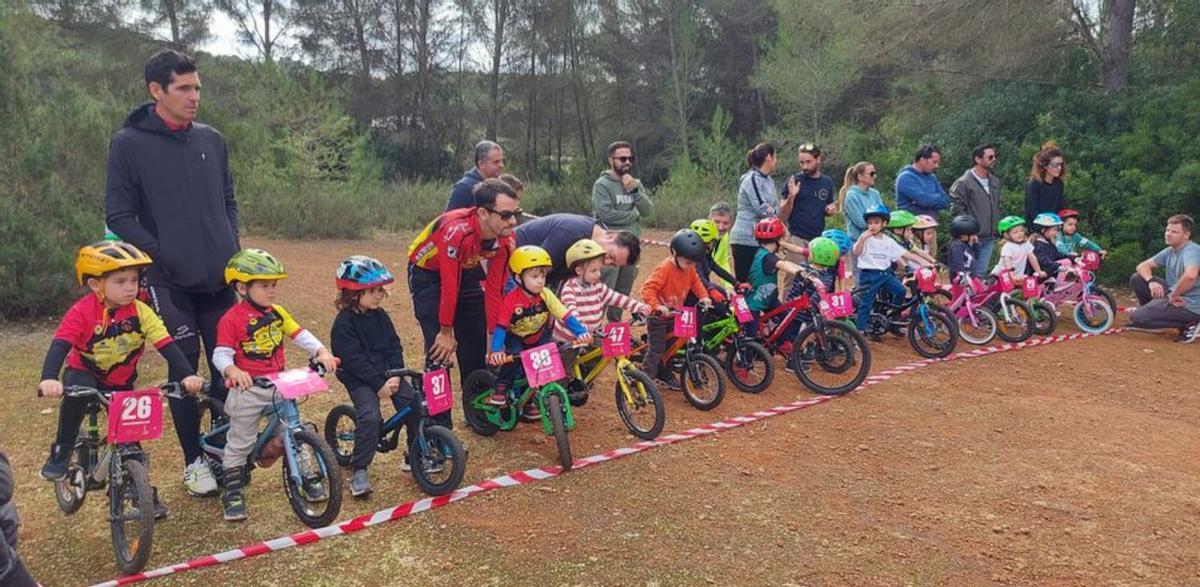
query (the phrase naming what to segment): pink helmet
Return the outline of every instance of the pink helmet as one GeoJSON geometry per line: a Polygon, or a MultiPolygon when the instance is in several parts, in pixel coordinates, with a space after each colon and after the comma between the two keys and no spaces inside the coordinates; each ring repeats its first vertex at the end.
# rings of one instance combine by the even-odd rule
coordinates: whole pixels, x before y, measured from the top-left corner
{"type": "Polygon", "coordinates": [[[934,228],[939,225],[938,221],[932,216],[923,214],[916,216],[916,221],[912,228],[916,230],[922,230],[930,228],[934,228]]]}

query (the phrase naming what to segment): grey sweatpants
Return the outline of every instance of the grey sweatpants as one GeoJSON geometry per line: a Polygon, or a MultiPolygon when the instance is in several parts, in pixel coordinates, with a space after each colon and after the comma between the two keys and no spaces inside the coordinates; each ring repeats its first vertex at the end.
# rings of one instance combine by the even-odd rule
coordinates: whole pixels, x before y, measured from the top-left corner
{"type": "Polygon", "coordinates": [[[1138,298],[1140,307],[1133,312],[1130,317],[1130,326],[1145,328],[1185,328],[1200,321],[1200,315],[1184,308],[1171,305],[1167,297],[1153,298],[1149,288],[1149,283],[1156,282],[1163,286],[1164,290],[1170,290],[1164,280],[1156,277],[1148,282],[1135,272],[1130,279],[1130,287],[1138,298]]]}
{"type": "Polygon", "coordinates": [[[223,466],[225,470],[243,466],[249,457],[259,433],[258,423],[265,407],[272,406],[275,390],[253,386],[247,389],[230,389],[225,406],[225,410],[229,418],[229,426],[223,458],[223,466]]]}

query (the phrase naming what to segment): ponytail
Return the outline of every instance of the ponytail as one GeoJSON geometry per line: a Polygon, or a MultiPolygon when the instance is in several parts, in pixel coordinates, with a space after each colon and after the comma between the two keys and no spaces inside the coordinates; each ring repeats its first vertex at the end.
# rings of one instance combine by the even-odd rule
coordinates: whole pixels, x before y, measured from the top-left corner
{"type": "Polygon", "coordinates": [[[763,165],[768,156],[775,155],[776,151],[772,144],[763,142],[756,145],[747,152],[746,159],[747,166],[752,169],[757,169],[763,165]]]}

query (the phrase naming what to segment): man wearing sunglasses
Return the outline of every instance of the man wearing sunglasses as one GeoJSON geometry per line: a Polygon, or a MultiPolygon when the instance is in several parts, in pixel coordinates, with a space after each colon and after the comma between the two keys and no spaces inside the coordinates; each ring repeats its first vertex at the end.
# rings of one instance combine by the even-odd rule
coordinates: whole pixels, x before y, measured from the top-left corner
{"type": "Polygon", "coordinates": [[[972,272],[979,275],[985,274],[991,259],[997,235],[996,228],[1001,216],[1001,181],[992,173],[997,162],[996,150],[993,145],[985,144],[975,148],[972,153],[974,165],[953,183],[950,190],[951,216],[970,215],[979,222],[980,232],[976,238],[979,246],[979,256],[973,261],[972,272]]]}
{"type": "MultiPolygon", "coordinates": [[[[461,382],[473,371],[484,367],[487,337],[499,313],[507,272],[508,256],[516,248],[513,234],[520,209],[518,196],[510,185],[500,179],[485,179],[473,188],[474,207],[446,211],[425,227],[408,249],[408,275],[415,316],[420,325],[424,341],[425,355],[430,361],[445,362],[456,357],[461,382]],[[484,281],[471,277],[483,269],[486,260],[484,281]]],[[[434,418],[447,428],[453,423],[447,411],[434,418]]]]}
{"type": "MultiPolygon", "coordinates": [[[[653,214],[654,208],[648,192],[631,173],[633,161],[632,146],[627,142],[619,141],[611,144],[608,148],[609,169],[603,172],[593,185],[592,198],[594,216],[602,228],[613,231],[628,231],[640,237],[640,217],[653,214]]],[[[604,282],[611,288],[625,295],[630,293],[637,274],[637,266],[631,264],[624,266],[605,266],[603,276],[604,282]]],[[[608,311],[608,321],[618,321],[621,317],[622,309],[615,307],[608,311]]]]}

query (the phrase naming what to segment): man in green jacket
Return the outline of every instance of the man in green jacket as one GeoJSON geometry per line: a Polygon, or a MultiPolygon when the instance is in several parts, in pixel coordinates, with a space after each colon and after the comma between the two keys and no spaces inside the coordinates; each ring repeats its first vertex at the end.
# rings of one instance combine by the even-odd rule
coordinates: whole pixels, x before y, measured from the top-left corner
{"type": "MultiPolygon", "coordinates": [[[[611,144],[607,149],[610,169],[603,172],[593,185],[592,200],[594,215],[601,227],[611,231],[625,230],[640,236],[640,218],[653,214],[654,207],[647,189],[630,173],[634,159],[629,142],[619,141],[611,144]]],[[[638,272],[637,266],[632,265],[621,267],[604,267],[603,279],[608,286],[625,295],[630,293],[638,272]]],[[[622,312],[620,307],[611,307],[608,312],[608,321],[620,320],[622,312]]]]}

